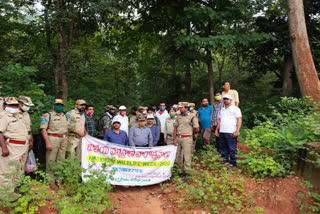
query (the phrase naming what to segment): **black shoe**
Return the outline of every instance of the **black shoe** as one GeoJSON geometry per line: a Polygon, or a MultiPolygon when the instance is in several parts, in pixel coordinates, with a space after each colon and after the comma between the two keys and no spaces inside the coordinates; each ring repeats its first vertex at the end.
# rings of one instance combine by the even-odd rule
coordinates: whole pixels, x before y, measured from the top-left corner
{"type": "Polygon", "coordinates": [[[184,183],[187,182],[187,181],[189,177],[190,176],[186,173],[184,173],[182,180],[184,183]]]}

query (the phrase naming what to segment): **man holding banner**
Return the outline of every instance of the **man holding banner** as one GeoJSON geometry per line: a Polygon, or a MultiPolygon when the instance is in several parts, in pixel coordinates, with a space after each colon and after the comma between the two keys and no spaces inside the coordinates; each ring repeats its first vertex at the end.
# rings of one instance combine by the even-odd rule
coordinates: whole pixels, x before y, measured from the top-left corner
{"type": "Polygon", "coordinates": [[[193,135],[199,132],[199,125],[197,117],[193,114],[192,114],[188,111],[189,107],[189,103],[187,102],[181,102],[179,105],[179,109],[181,113],[182,114],[178,115],[176,119],[173,142],[174,140],[174,145],[178,146],[177,155],[177,161],[179,165],[183,168],[184,176],[184,181],[187,179],[188,175],[188,171],[191,167],[191,163],[193,148],[193,135]],[[183,161],[183,164],[180,162],[183,161]]]}

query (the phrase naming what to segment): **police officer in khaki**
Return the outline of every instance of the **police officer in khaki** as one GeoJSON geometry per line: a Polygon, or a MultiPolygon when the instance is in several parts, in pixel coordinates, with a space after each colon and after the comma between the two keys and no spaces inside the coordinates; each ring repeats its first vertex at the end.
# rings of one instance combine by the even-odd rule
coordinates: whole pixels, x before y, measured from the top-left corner
{"type": "MultiPolygon", "coordinates": [[[[181,114],[177,116],[175,124],[174,135],[174,140],[173,138],[174,145],[178,145],[177,157],[177,161],[181,162],[181,158],[183,161],[183,167],[182,167],[184,172],[184,181],[187,179],[188,175],[188,171],[191,167],[192,152],[193,144],[193,135],[199,132],[199,126],[198,119],[194,115],[189,112],[189,106],[188,102],[181,102],[179,106],[180,113],[181,114]],[[181,155],[183,155],[183,160],[181,157],[181,155]],[[182,149],[182,154],[181,152],[182,149]]],[[[182,163],[178,164],[182,165],[182,163]]]]}
{"type": "Polygon", "coordinates": [[[0,188],[9,187],[9,191],[12,192],[14,191],[13,185],[17,184],[20,180],[21,173],[24,168],[21,164],[21,159],[23,155],[27,152],[29,146],[28,143],[28,130],[26,126],[23,121],[18,119],[16,115],[19,111],[19,103],[16,97],[9,97],[5,99],[4,106],[5,110],[0,113],[0,154],[1,152],[0,161],[0,188]],[[11,176],[7,177],[6,174],[11,174],[11,176]]]}
{"type": "MultiPolygon", "coordinates": [[[[195,108],[195,103],[189,103],[189,111],[191,115],[192,113],[195,117],[199,118],[196,116],[198,116],[198,112],[195,108]]],[[[195,151],[196,144],[197,138],[197,134],[198,133],[194,134],[193,139],[193,146],[192,153],[196,152],[195,151]]]]}
{"type": "MultiPolygon", "coordinates": [[[[3,111],[4,98],[0,96],[0,112],[3,111]]],[[[2,82],[0,82],[0,90],[1,92],[2,86],[2,82]]],[[[2,93],[0,93],[0,94],[1,94],[2,93]]]]}
{"type": "Polygon", "coordinates": [[[41,132],[46,144],[46,173],[53,179],[50,183],[50,187],[53,189],[57,189],[58,187],[55,183],[55,178],[53,173],[50,168],[50,164],[52,161],[60,164],[62,159],[64,159],[68,144],[67,138],[68,126],[68,120],[67,116],[63,113],[64,109],[64,104],[63,100],[59,99],[55,99],[53,106],[53,111],[48,113],[44,114],[41,119],[41,124],[40,126],[41,132]]]}
{"type": "Polygon", "coordinates": [[[85,129],[85,120],[84,111],[86,107],[86,103],[85,100],[77,100],[75,105],[75,109],[72,110],[67,113],[67,117],[69,117],[70,118],[68,127],[69,131],[69,143],[70,153],[76,153],[77,157],[81,160],[81,138],[88,134],[85,129]]]}
{"type": "Polygon", "coordinates": [[[173,108],[169,110],[169,113],[170,117],[165,120],[164,138],[164,142],[168,145],[173,145],[173,139],[174,129],[176,117],[176,112],[173,108]]]}

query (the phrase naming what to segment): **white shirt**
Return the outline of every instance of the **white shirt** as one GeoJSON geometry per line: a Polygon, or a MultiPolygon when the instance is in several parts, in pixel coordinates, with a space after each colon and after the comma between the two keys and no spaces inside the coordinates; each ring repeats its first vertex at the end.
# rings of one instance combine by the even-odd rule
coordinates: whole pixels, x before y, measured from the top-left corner
{"type": "Polygon", "coordinates": [[[233,105],[232,105],[226,109],[225,107],[221,109],[220,116],[219,114],[219,119],[221,119],[220,124],[220,128],[219,132],[224,133],[232,133],[236,131],[237,125],[237,118],[241,118],[242,117],[241,110],[237,107],[233,105]]]}
{"type": "Polygon", "coordinates": [[[120,121],[121,123],[120,130],[125,131],[127,134],[127,136],[129,132],[128,131],[129,124],[128,117],[126,116],[116,115],[113,119],[113,120],[117,120],[116,119],[120,121]]]}
{"type": "Polygon", "coordinates": [[[157,111],[156,114],[156,115],[160,121],[161,127],[161,133],[164,133],[165,127],[165,120],[170,117],[170,116],[167,111],[168,110],[164,110],[164,111],[161,115],[159,112],[161,111],[157,111]]]}

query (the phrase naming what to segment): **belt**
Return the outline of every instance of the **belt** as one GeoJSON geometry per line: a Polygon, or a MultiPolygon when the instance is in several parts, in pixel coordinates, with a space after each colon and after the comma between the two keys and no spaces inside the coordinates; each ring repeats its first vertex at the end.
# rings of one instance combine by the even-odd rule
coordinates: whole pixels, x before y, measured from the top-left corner
{"type": "Polygon", "coordinates": [[[67,135],[63,134],[55,134],[51,133],[53,134],[49,133],[48,134],[49,136],[58,137],[62,138],[61,137],[63,138],[67,135]]]}
{"type": "Polygon", "coordinates": [[[180,138],[187,138],[193,136],[191,135],[177,135],[179,139],[180,138]]]}
{"type": "MultiPolygon", "coordinates": [[[[17,144],[24,145],[29,141],[19,141],[11,139],[10,138],[8,142],[13,144],[17,144]]],[[[6,142],[7,140],[7,138],[3,138],[5,139],[6,142]]]]}
{"type": "Polygon", "coordinates": [[[149,145],[147,144],[145,145],[135,145],[135,147],[149,147],[149,145]]]}

